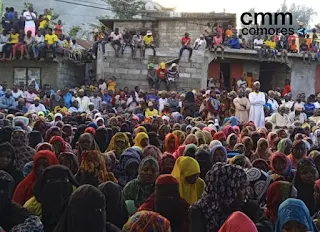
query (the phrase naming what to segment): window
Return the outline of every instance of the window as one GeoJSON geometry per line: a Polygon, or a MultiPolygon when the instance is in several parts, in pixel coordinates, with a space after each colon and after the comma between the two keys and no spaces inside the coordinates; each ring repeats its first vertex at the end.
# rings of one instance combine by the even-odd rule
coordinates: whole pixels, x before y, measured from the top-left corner
{"type": "Polygon", "coordinates": [[[33,79],[35,80],[38,85],[41,85],[41,68],[14,68],[14,84],[18,84],[19,85],[23,83],[25,85],[29,85],[33,79]]]}

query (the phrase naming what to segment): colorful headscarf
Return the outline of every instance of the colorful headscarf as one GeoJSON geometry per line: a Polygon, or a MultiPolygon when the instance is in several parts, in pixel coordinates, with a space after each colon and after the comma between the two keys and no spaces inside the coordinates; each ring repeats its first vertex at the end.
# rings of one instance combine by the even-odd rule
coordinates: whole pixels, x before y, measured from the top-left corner
{"type": "Polygon", "coordinates": [[[174,167],[175,163],[176,160],[175,160],[174,156],[168,153],[164,153],[164,154],[161,158],[160,163],[159,161],[160,169],[160,173],[163,174],[171,174],[172,171],[174,167]]]}
{"type": "Polygon", "coordinates": [[[264,197],[269,186],[272,181],[272,179],[270,175],[263,171],[257,168],[251,168],[246,171],[246,172],[249,182],[249,191],[250,189],[249,196],[250,198],[259,202],[259,203],[263,203],[265,199],[265,197],[264,197]]]}
{"type": "Polygon", "coordinates": [[[196,145],[192,144],[188,144],[188,146],[187,144],[183,152],[183,156],[189,156],[193,158],[195,158],[195,154],[198,148],[196,145]]]}
{"type": "MultiPolygon", "coordinates": [[[[223,162],[227,163],[225,162],[227,162],[227,151],[225,147],[221,145],[219,146],[215,146],[210,152],[210,153],[212,157],[212,162],[215,163],[216,163],[215,160],[215,152],[218,150],[222,150],[225,155],[224,161],[223,162]]],[[[222,162],[223,161],[219,161],[220,162],[222,162]]]]}
{"type": "Polygon", "coordinates": [[[270,220],[274,225],[278,217],[278,209],[281,203],[287,199],[290,198],[294,197],[293,185],[289,182],[285,181],[276,181],[270,185],[267,191],[266,200],[267,198],[266,204],[267,208],[265,213],[269,220],[270,220]]]}
{"type": "Polygon", "coordinates": [[[193,144],[198,145],[198,141],[197,137],[193,134],[189,134],[186,138],[184,142],[184,145],[193,144]]]}
{"type": "Polygon", "coordinates": [[[281,139],[277,146],[277,151],[285,154],[286,155],[289,155],[291,152],[291,150],[287,151],[290,153],[286,154],[285,153],[288,147],[292,148],[292,144],[293,145],[291,140],[288,138],[284,138],[286,139],[281,139]]]}
{"type": "Polygon", "coordinates": [[[165,218],[159,214],[154,212],[148,211],[139,211],[129,218],[128,222],[123,226],[122,231],[125,232],[147,232],[145,231],[152,232],[165,232],[169,231],[170,227],[170,221],[165,218]]]}
{"type": "Polygon", "coordinates": [[[162,153],[159,148],[156,148],[158,147],[151,145],[149,145],[143,149],[141,157],[142,159],[148,156],[152,156],[153,157],[160,162],[162,154],[162,153]]]}
{"type": "Polygon", "coordinates": [[[180,130],[176,130],[171,133],[175,135],[178,137],[179,141],[179,146],[182,145],[185,140],[186,136],[185,133],[180,130]]]}
{"type": "Polygon", "coordinates": [[[247,176],[244,170],[238,166],[221,163],[215,163],[209,171],[206,176],[206,184],[205,191],[201,199],[192,206],[191,207],[195,209],[199,209],[203,212],[204,216],[207,221],[207,231],[218,231],[229,215],[228,210],[230,205],[237,199],[239,192],[240,188],[245,188],[248,184],[247,176]]]}
{"type": "Polygon", "coordinates": [[[196,202],[201,196],[203,192],[204,186],[204,182],[202,179],[198,178],[195,184],[190,184],[186,181],[186,177],[191,176],[196,174],[200,174],[200,167],[198,163],[194,158],[186,156],[180,156],[176,161],[172,174],[178,181],[179,182],[179,186],[180,196],[184,199],[190,204],[192,204],[196,202]]]}
{"type": "MultiPolygon", "coordinates": [[[[52,144],[55,142],[60,142],[61,144],[61,148],[60,153],[62,152],[66,152],[66,143],[64,139],[60,136],[55,136],[51,137],[51,138],[49,142],[53,147],[54,150],[54,146],[52,144]]],[[[60,155],[56,153],[57,152],[55,151],[57,158],[60,155]]]]}
{"type": "Polygon", "coordinates": [[[107,149],[106,152],[113,151],[115,151],[116,157],[119,158],[120,158],[120,156],[124,150],[130,147],[129,139],[127,135],[126,134],[122,132],[118,132],[113,136],[107,149]],[[125,146],[125,148],[120,150],[120,148],[116,146],[117,141],[121,141],[124,142],[125,146]]]}
{"type": "Polygon", "coordinates": [[[291,173],[291,163],[288,157],[284,154],[280,152],[276,152],[271,156],[270,163],[272,174],[276,173],[285,177],[289,177],[291,173]],[[285,167],[281,170],[276,170],[274,164],[276,160],[276,159],[280,159],[285,163],[285,167]]]}
{"type": "Polygon", "coordinates": [[[298,199],[294,199],[290,198],[281,203],[278,210],[278,219],[276,223],[275,230],[275,232],[281,232],[283,231],[283,227],[287,222],[291,221],[295,221],[300,223],[306,227],[308,231],[316,232],[317,230],[313,222],[308,209],[304,203],[304,202],[298,199]]]}

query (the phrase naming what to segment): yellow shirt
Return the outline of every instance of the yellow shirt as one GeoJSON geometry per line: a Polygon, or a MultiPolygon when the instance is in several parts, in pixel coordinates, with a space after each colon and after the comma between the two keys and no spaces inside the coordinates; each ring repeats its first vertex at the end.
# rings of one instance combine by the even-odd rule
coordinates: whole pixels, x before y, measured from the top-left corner
{"type": "Polygon", "coordinates": [[[153,36],[148,37],[146,34],[143,38],[143,40],[146,45],[150,45],[153,41],[153,36]]]}
{"type": "Polygon", "coordinates": [[[67,113],[68,111],[69,110],[65,107],[63,107],[61,108],[60,106],[56,106],[54,109],[54,113],[67,113]]]}
{"type": "Polygon", "coordinates": [[[159,114],[158,111],[159,110],[153,109],[153,111],[151,111],[148,107],[145,111],[145,116],[148,117],[157,116],[159,114]]]}
{"type": "Polygon", "coordinates": [[[40,29],[44,29],[48,27],[49,22],[50,21],[52,16],[50,15],[45,15],[47,16],[43,16],[43,18],[47,18],[48,20],[49,21],[46,20],[42,20],[40,23],[39,27],[40,29]]]}
{"type": "Polygon", "coordinates": [[[53,34],[51,36],[50,34],[46,34],[45,37],[45,41],[47,41],[47,44],[51,45],[58,41],[58,39],[57,35],[53,34]]]}
{"type": "Polygon", "coordinates": [[[276,49],[276,42],[272,41],[269,42],[269,47],[272,49],[276,49]]]}
{"type": "Polygon", "coordinates": [[[111,80],[107,82],[107,88],[108,90],[112,90],[114,94],[115,92],[116,81],[113,81],[111,80]]]}
{"type": "Polygon", "coordinates": [[[17,44],[19,41],[19,34],[18,33],[14,34],[10,33],[9,37],[12,39],[7,43],[13,44],[17,44]]]}

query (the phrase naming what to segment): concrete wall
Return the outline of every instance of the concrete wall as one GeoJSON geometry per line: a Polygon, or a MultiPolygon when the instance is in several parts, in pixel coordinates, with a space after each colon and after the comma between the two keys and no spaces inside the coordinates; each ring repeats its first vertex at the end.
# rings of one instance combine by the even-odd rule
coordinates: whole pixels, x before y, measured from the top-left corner
{"type": "MultiPolygon", "coordinates": [[[[137,59],[132,59],[130,53],[131,51],[128,47],[123,57],[115,57],[113,48],[108,44],[106,47],[106,55],[102,57],[101,51],[99,51],[97,62],[97,72],[96,79],[103,78],[108,79],[114,76],[117,78],[117,89],[127,87],[131,88],[135,86],[139,86],[145,90],[149,89],[147,75],[147,68],[149,61],[155,64],[157,69],[162,60],[166,62],[168,61],[177,58],[178,51],[175,49],[157,49],[157,56],[155,59],[152,54],[152,50],[146,50],[146,58],[139,57],[139,51],[137,59]]],[[[183,56],[178,66],[180,74],[180,78],[178,81],[178,90],[189,90],[192,88],[205,88],[206,86],[208,64],[204,55],[204,51],[196,51],[193,56],[192,62],[187,62],[188,55],[186,51],[183,56]]]]}
{"type": "Polygon", "coordinates": [[[300,60],[294,60],[292,63],[291,79],[291,83],[292,93],[294,97],[298,94],[301,93],[305,93],[307,97],[308,96],[315,93],[316,75],[316,70],[317,64],[313,62],[312,64],[305,64],[300,60]]]}
{"type": "Polygon", "coordinates": [[[0,62],[0,82],[7,81],[10,88],[14,83],[14,72],[15,68],[40,68],[41,85],[47,84],[51,85],[55,89],[63,88],[67,85],[71,87],[72,86],[78,86],[83,83],[84,79],[84,67],[76,65],[68,61],[58,64],[51,61],[47,61],[41,62],[37,61],[27,60],[20,61],[20,60],[8,62],[0,62]]]}

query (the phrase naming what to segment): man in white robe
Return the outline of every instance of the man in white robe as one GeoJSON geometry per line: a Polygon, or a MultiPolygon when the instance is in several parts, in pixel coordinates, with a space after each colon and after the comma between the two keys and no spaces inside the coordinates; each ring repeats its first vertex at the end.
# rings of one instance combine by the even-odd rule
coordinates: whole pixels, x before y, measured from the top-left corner
{"type": "Polygon", "coordinates": [[[250,110],[249,116],[249,120],[254,122],[257,128],[266,126],[265,125],[265,121],[264,106],[266,102],[266,97],[264,93],[259,91],[260,89],[260,81],[259,83],[258,81],[253,84],[253,93],[252,91],[249,95],[249,100],[251,105],[250,110]]]}

